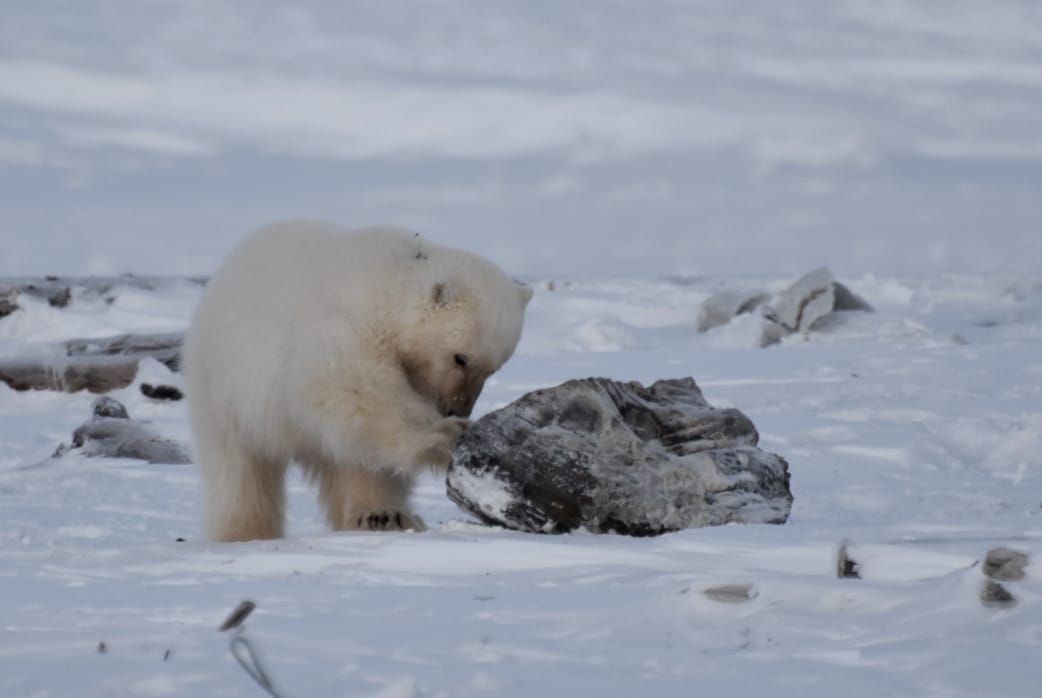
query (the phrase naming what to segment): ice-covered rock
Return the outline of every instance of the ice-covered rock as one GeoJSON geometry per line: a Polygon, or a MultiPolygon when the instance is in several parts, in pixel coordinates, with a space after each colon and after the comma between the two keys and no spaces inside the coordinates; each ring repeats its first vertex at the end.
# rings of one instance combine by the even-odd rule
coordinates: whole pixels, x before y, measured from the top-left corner
{"type": "Polygon", "coordinates": [[[776,343],[784,336],[795,333],[807,333],[820,321],[837,311],[872,311],[871,306],[841,283],[837,282],[827,268],[821,267],[805,275],[762,308],[764,320],[760,344],[766,346],[776,343]]]}
{"type": "Polygon", "coordinates": [[[759,290],[727,290],[715,294],[704,301],[699,310],[697,328],[701,332],[727,324],[737,316],[751,312],[762,305],[769,297],[767,293],[759,290]]]}
{"type": "Polygon", "coordinates": [[[872,311],[871,305],[835,279],[827,268],[821,267],[806,274],[789,287],[773,297],[761,290],[725,290],[711,296],[701,304],[698,315],[698,331],[706,331],[729,323],[735,318],[759,308],[762,322],[758,344],[764,347],[778,342],[785,336],[796,333],[807,333],[822,326],[823,320],[840,311],[872,311]]]}
{"type": "Polygon", "coordinates": [[[731,523],[785,523],[792,503],[787,463],[780,457],[757,448],[758,434],[750,419],[737,410],[711,407],[692,378],[661,380],[648,387],[592,377],[527,394],[510,405],[485,416],[464,432],[455,448],[447,479],[448,497],[486,522],[531,532],[565,532],[581,528],[593,532],[615,532],[633,535],[651,535],[687,528],[731,523]]]}
{"type": "Polygon", "coordinates": [[[104,396],[93,400],[91,418],[74,431],[71,446],[61,445],[54,455],[59,456],[73,449],[79,449],[85,456],[130,458],[144,460],[151,463],[180,464],[191,462],[189,450],[181,443],[160,436],[143,424],[130,418],[124,405],[111,397],[104,396]]]}

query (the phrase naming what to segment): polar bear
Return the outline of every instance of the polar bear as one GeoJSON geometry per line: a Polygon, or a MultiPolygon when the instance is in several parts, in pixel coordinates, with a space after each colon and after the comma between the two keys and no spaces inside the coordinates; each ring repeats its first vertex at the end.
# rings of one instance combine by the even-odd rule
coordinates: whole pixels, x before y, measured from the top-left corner
{"type": "Polygon", "coordinates": [[[510,358],[518,342],[531,289],[518,284],[489,261],[465,251],[435,244],[405,230],[385,226],[353,230],[318,221],[283,221],[247,236],[211,278],[193,317],[185,343],[184,366],[195,454],[201,473],[210,537],[227,541],[282,537],[286,471],[290,461],[299,464],[317,488],[332,529],[424,530],[423,522],[410,509],[408,499],[415,473],[427,466],[444,468],[486,379],[510,358]]]}

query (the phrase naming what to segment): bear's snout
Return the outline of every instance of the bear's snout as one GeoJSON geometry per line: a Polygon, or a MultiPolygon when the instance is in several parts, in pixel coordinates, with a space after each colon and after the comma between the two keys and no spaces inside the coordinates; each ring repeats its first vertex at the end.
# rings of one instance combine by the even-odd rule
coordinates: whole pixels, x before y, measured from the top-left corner
{"type": "Polygon", "coordinates": [[[451,397],[446,401],[439,405],[439,410],[443,416],[450,417],[459,417],[466,418],[470,416],[476,401],[477,395],[470,397],[463,395],[456,395],[451,397]]]}

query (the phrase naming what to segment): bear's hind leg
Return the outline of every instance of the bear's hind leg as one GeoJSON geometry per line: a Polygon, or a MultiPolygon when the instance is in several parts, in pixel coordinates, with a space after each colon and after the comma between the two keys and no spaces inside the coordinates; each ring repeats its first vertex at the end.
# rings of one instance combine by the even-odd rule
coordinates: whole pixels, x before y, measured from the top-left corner
{"type": "Polygon", "coordinates": [[[318,469],[319,492],[330,526],[335,530],[427,530],[422,519],[411,511],[408,501],[413,482],[411,475],[390,471],[373,470],[360,467],[326,466],[318,469]]]}
{"type": "Polygon", "coordinates": [[[199,463],[206,495],[209,536],[219,541],[240,541],[278,538],[283,536],[285,501],[285,465],[251,455],[235,445],[225,442],[216,449],[202,449],[199,455],[199,463]]]}

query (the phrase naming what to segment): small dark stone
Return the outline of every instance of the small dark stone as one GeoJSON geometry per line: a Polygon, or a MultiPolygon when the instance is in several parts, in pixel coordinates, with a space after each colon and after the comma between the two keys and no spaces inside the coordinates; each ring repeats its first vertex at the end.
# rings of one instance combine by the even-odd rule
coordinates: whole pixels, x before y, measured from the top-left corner
{"type": "Polygon", "coordinates": [[[147,383],[141,383],[140,388],[143,395],[152,399],[161,400],[177,401],[183,399],[183,394],[181,390],[174,386],[168,385],[154,385],[147,383]]]}
{"type": "Polygon", "coordinates": [[[255,603],[247,599],[239,603],[236,608],[232,611],[219,628],[219,631],[227,631],[239,627],[253,611],[256,607],[255,603]]]}
{"type": "Polygon", "coordinates": [[[982,604],[988,607],[1008,607],[1014,605],[1016,601],[1015,597],[999,582],[989,580],[985,584],[981,591],[980,597],[982,604]]]}
{"type": "Polygon", "coordinates": [[[97,651],[99,654],[103,654],[107,652],[107,646],[105,642],[102,641],[98,643],[97,647],[97,651]]]}
{"type": "Polygon", "coordinates": [[[558,533],[579,529],[646,537],[685,528],[732,523],[785,523],[792,503],[787,464],[781,457],[757,449],[758,434],[750,419],[737,410],[710,407],[691,378],[658,381],[650,387],[592,377],[529,393],[507,407],[484,416],[462,434],[455,448],[447,479],[448,495],[452,500],[487,523],[531,532],[558,533]]]}
{"type": "Polygon", "coordinates": [[[185,542],[188,540],[182,537],[177,537],[175,540],[175,542],[182,543],[180,542],[185,542]]]}
{"type": "Polygon", "coordinates": [[[849,551],[846,543],[842,543],[837,552],[837,576],[840,578],[849,578],[860,579],[860,565],[849,556],[849,551]]]}
{"type": "Polygon", "coordinates": [[[842,578],[860,578],[859,564],[852,560],[846,559],[843,560],[839,570],[839,576],[842,578]]]}

